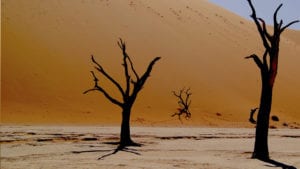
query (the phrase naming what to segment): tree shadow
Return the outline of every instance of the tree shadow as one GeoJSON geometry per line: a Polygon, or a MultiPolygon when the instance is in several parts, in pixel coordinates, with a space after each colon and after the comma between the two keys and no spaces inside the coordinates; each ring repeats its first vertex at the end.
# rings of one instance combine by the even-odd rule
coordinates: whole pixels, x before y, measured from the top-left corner
{"type": "MultiPolygon", "coordinates": [[[[137,149],[129,148],[128,148],[129,146],[121,146],[119,145],[116,149],[108,150],[89,150],[77,151],[73,151],[70,153],[77,154],[85,153],[102,152],[111,152],[109,153],[108,153],[98,158],[98,160],[101,160],[107,157],[115,154],[120,151],[131,153],[137,155],[141,155],[138,151],[137,149]]],[[[105,142],[105,144],[109,144],[114,145],[118,144],[120,142],[105,142]]],[[[137,144],[131,145],[132,146],[137,147],[141,147],[142,145],[143,144],[139,144],[135,143],[137,144]]]]}
{"type": "Polygon", "coordinates": [[[119,145],[121,143],[118,141],[106,141],[108,142],[103,142],[103,144],[114,145],[119,145]]]}
{"type": "Polygon", "coordinates": [[[71,151],[71,153],[76,154],[87,153],[100,152],[107,152],[112,150],[85,150],[83,151],[71,151]]]}
{"type": "Polygon", "coordinates": [[[272,167],[281,167],[283,169],[298,169],[296,167],[285,164],[272,159],[269,159],[265,160],[260,160],[267,163],[268,163],[270,164],[265,166],[272,167]]]}
{"type": "Polygon", "coordinates": [[[112,150],[112,152],[104,155],[98,158],[98,160],[101,160],[107,157],[115,154],[120,151],[122,151],[130,153],[137,155],[142,155],[135,149],[134,149],[126,147],[122,147],[118,146],[117,148],[112,150]]]}
{"type": "Polygon", "coordinates": [[[119,142],[111,141],[107,141],[109,142],[104,142],[104,144],[115,145],[120,145],[115,149],[109,150],[113,152],[111,152],[102,156],[97,159],[100,160],[101,160],[107,157],[115,154],[120,151],[122,151],[130,153],[137,155],[141,155],[138,151],[138,150],[131,148],[127,148],[130,147],[140,147],[144,144],[133,143],[132,145],[128,146],[123,146],[122,147],[121,142],[117,141],[119,142]]]}

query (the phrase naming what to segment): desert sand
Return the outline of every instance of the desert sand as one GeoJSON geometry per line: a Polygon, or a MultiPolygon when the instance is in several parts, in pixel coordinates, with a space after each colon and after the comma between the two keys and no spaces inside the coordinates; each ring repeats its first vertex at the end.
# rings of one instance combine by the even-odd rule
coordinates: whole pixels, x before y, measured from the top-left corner
{"type": "MultiPolygon", "coordinates": [[[[259,72],[254,62],[243,58],[254,53],[261,55],[263,51],[261,41],[253,23],[234,14],[205,0],[198,1],[190,0],[159,1],[133,0],[79,0],[69,1],[53,0],[49,1],[31,0],[2,0],[1,5],[1,13],[2,17],[1,26],[2,41],[1,62],[1,123],[36,124],[120,124],[120,110],[109,102],[100,93],[81,94],[86,90],[94,86],[90,72],[93,68],[89,55],[94,54],[96,59],[103,65],[110,74],[118,80],[122,82],[121,52],[116,43],[119,37],[126,41],[128,52],[132,57],[138,71],[142,73],[151,59],[157,56],[163,57],[155,66],[150,78],[138,98],[132,113],[132,123],[144,125],[180,125],[179,120],[169,117],[177,108],[177,101],[170,91],[177,90],[183,87],[190,87],[193,94],[191,107],[192,119],[184,124],[223,127],[254,127],[247,122],[250,109],[258,106],[260,94],[260,79],[259,72]]],[[[271,125],[281,128],[283,123],[300,124],[300,89],[299,67],[300,59],[300,31],[288,30],[282,36],[281,43],[279,69],[275,85],[272,111],[272,115],[277,115],[280,121],[271,125]]],[[[102,84],[115,98],[120,98],[119,92],[106,81],[100,78],[102,84]]]]}
{"type": "MultiPolygon", "coordinates": [[[[133,147],[128,149],[134,153],[122,151],[110,156],[108,156],[101,160],[96,160],[100,157],[113,151],[117,146],[112,144],[118,141],[119,131],[119,127],[58,126],[1,126],[1,169],[19,169],[28,168],[33,169],[40,168],[55,169],[59,168],[70,169],[76,168],[80,169],[84,168],[123,169],[152,169],[156,168],[173,169],[252,169],[257,168],[261,169],[280,168],[268,163],[256,160],[250,158],[254,139],[254,130],[242,128],[183,128],[135,127],[132,128],[133,139],[138,142],[144,145],[141,147],[133,147]]],[[[273,159],[281,163],[299,168],[300,164],[299,130],[285,129],[271,129],[269,138],[270,144],[270,154],[273,159]]]]}

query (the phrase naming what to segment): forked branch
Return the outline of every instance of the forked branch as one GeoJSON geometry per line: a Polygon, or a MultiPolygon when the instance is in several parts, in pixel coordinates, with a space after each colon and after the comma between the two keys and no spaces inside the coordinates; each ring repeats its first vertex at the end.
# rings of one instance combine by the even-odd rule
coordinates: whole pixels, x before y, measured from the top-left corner
{"type": "Polygon", "coordinates": [[[282,6],[284,4],[280,4],[275,11],[273,17],[274,29],[274,33],[279,31],[280,30],[280,26],[279,25],[281,24],[278,24],[277,17],[278,12],[282,6]]]}
{"type": "Polygon", "coordinates": [[[253,54],[244,58],[247,59],[251,59],[252,58],[256,64],[260,69],[261,70],[263,70],[264,66],[263,62],[261,60],[257,55],[253,54]]]}
{"type": "Polygon", "coordinates": [[[270,45],[267,39],[269,39],[268,37],[269,35],[266,28],[264,28],[264,23],[265,23],[263,19],[259,18],[257,18],[255,9],[253,5],[251,0],[247,0],[251,8],[252,12],[251,16],[253,19],[256,25],[261,38],[263,42],[264,47],[269,50],[270,49],[270,45]],[[259,22],[260,20],[263,24],[263,28],[259,22]]]}
{"type": "Polygon", "coordinates": [[[119,101],[115,99],[111,96],[109,95],[111,94],[107,94],[109,93],[105,91],[102,87],[98,85],[98,81],[99,81],[94,72],[92,70],[91,72],[94,79],[94,84],[95,82],[94,88],[90,89],[85,91],[84,94],[85,94],[92,91],[98,91],[102,93],[103,93],[104,96],[110,101],[114,104],[118,105],[118,106],[122,107],[123,104],[119,101]]]}
{"type": "Polygon", "coordinates": [[[137,81],[139,80],[139,76],[133,65],[133,63],[131,59],[127,53],[126,50],[126,45],[124,41],[120,38],[118,44],[118,45],[120,48],[122,50],[125,61],[127,61],[128,59],[130,66],[130,67],[136,78],[136,82],[137,81]]]}
{"type": "Polygon", "coordinates": [[[147,68],[147,69],[140,79],[139,82],[142,86],[143,86],[147,79],[149,77],[154,65],[157,61],[161,59],[161,57],[155,57],[150,63],[147,68]]]}
{"type": "Polygon", "coordinates": [[[263,32],[265,36],[266,36],[269,41],[272,41],[272,37],[267,31],[267,29],[265,21],[261,18],[257,18],[262,24],[263,32]]]}
{"type": "MultiPolygon", "coordinates": [[[[91,55],[91,59],[94,64],[96,65],[95,68],[97,70],[109,80],[116,86],[123,96],[125,94],[124,91],[119,83],[110,76],[99,63],[95,60],[93,55],[91,55]]],[[[94,73],[93,74],[94,76],[94,73]]]]}
{"type": "Polygon", "coordinates": [[[149,77],[154,65],[157,61],[161,59],[161,57],[157,57],[153,59],[148,66],[145,72],[141,77],[142,78],[138,78],[140,79],[134,83],[134,88],[132,93],[132,97],[135,98],[140,90],[142,89],[145,83],[148,78],[149,77]]]}
{"type": "Polygon", "coordinates": [[[295,20],[289,23],[285,26],[282,28],[281,29],[280,33],[282,33],[285,29],[294,24],[300,22],[300,20],[295,20]]]}

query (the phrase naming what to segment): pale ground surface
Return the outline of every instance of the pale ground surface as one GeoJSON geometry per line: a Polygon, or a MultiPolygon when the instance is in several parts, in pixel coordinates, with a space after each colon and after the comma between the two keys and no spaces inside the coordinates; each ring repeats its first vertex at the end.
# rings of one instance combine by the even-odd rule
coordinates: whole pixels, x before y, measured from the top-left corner
{"type": "MultiPolygon", "coordinates": [[[[131,150],[141,155],[127,152],[119,152],[102,160],[96,160],[101,156],[111,152],[117,146],[107,143],[118,141],[119,127],[89,127],[79,126],[75,127],[67,126],[1,126],[1,169],[22,169],[26,168],[35,169],[41,168],[46,169],[72,169],[76,168],[81,169],[93,168],[114,169],[122,168],[135,169],[153,169],[157,168],[164,169],[176,169],[180,168],[185,169],[189,168],[196,169],[252,169],[256,168],[263,169],[277,168],[269,164],[256,160],[250,159],[254,138],[254,129],[230,128],[175,128],[143,127],[132,127],[133,140],[145,145],[131,150]]],[[[270,153],[273,159],[286,164],[292,165],[298,169],[300,166],[300,148],[299,143],[300,131],[297,129],[272,129],[270,133],[269,141],[270,153]]]]}

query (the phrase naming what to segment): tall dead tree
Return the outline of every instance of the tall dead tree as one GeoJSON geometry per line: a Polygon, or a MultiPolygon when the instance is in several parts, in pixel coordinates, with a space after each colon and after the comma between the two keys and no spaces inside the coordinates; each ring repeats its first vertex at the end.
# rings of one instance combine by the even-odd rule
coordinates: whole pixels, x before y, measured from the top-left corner
{"type": "Polygon", "coordinates": [[[170,116],[172,117],[177,116],[181,122],[181,116],[184,115],[185,119],[187,119],[191,118],[191,114],[189,110],[189,107],[191,103],[190,96],[193,94],[190,92],[190,88],[186,89],[186,91],[183,87],[177,94],[175,91],[172,92],[174,96],[178,99],[178,102],[179,108],[177,108],[177,112],[176,112],[170,116]]]}
{"type": "Polygon", "coordinates": [[[245,57],[247,59],[253,59],[260,71],[261,75],[262,88],[258,115],[257,116],[257,121],[255,142],[254,151],[251,157],[263,160],[269,160],[268,139],[268,133],[270,113],[271,109],[273,88],[275,80],[277,73],[278,66],[279,48],[280,37],[283,31],[290,26],[295,23],[299,22],[299,20],[292,21],[283,27],[283,21],[278,22],[277,17],[278,12],[282,6],[282,3],[278,6],[273,15],[274,24],[273,27],[273,34],[271,34],[267,31],[267,27],[264,20],[256,16],[256,12],[251,0],[247,0],[252,12],[251,16],[254,21],[265,49],[262,59],[255,54],[245,57]]]}
{"type": "Polygon", "coordinates": [[[112,103],[118,106],[122,109],[122,120],[120,138],[120,143],[118,149],[120,150],[128,146],[135,146],[140,145],[133,142],[131,138],[130,131],[130,120],[131,110],[139,92],[140,92],[149,76],[155,63],[161,58],[157,57],[151,61],[146,70],[141,77],[134,68],[132,60],[126,52],[126,47],[125,43],[121,38],[118,42],[118,45],[122,51],[123,57],[123,62],[122,64],[124,68],[125,84],[125,88],[122,87],[119,82],[116,81],[113,77],[109,75],[106,71],[95,59],[93,55],[91,57],[92,62],[95,64],[95,69],[115,86],[122,95],[122,101],[116,99],[112,96],[99,84],[99,80],[93,71],[90,71],[94,79],[94,87],[84,92],[84,94],[93,91],[97,91],[101,93],[112,103]]]}

